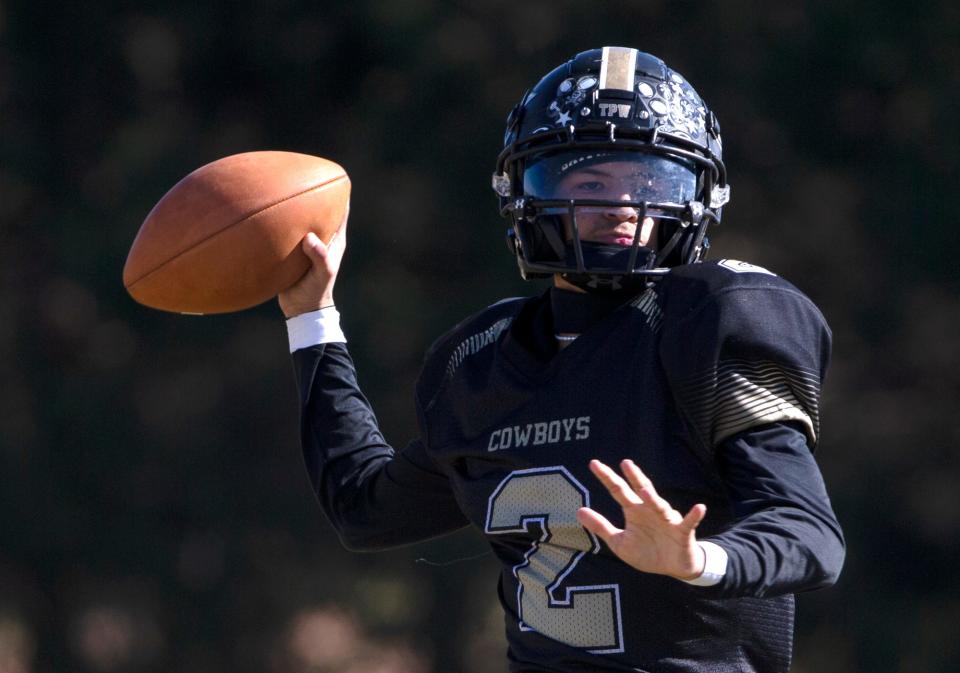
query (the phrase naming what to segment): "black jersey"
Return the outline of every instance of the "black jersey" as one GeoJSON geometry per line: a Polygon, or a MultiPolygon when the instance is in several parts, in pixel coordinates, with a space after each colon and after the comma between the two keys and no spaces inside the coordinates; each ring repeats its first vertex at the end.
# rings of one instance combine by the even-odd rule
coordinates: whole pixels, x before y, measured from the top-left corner
{"type": "Polygon", "coordinates": [[[328,344],[296,352],[303,408],[304,449],[310,474],[325,510],[347,546],[380,549],[437,535],[469,523],[485,534],[502,566],[498,592],[505,612],[511,671],[787,671],[793,630],[793,593],[831,582],[843,558],[843,541],[810,449],[819,437],[818,397],[829,355],[830,333],[815,306],[789,283],[757,267],[726,261],[676,268],[662,280],[602,318],[564,350],[552,352],[553,323],[546,297],[502,301],[459,324],[430,348],[415,392],[422,436],[396,455],[383,439],[360,391],[344,344],[328,344]],[[576,509],[589,505],[616,523],[623,521],[619,507],[587,470],[590,458],[612,464],[631,457],[652,480],[660,494],[682,513],[700,501],[709,507],[697,536],[723,546],[729,557],[727,574],[715,587],[695,587],[668,577],[642,573],[624,564],[576,521],[576,509]]]}

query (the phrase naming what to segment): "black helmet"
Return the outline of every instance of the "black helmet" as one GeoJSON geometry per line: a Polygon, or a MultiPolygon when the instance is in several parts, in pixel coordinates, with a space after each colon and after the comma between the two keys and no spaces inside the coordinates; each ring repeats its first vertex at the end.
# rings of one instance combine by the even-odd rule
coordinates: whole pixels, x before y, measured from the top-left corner
{"type": "Polygon", "coordinates": [[[654,56],[630,48],[608,47],[582,52],[548,74],[509,112],[503,150],[498,158],[492,184],[501,201],[501,214],[512,219],[507,241],[525,279],[560,274],[575,285],[592,290],[628,288],[667,272],[671,266],[702,261],[709,245],[705,235],[709,223],[720,221],[721,208],[730,198],[722,157],[719,122],[686,80],[654,56]],[[610,208],[631,209],[637,224],[629,241],[581,240],[584,214],[610,208]],[[582,179],[583,171],[606,175],[604,166],[615,166],[619,181],[628,175],[629,189],[618,189],[615,197],[582,179]],[[653,223],[657,245],[650,249],[641,244],[640,222],[653,223]],[[578,188],[568,189],[569,178],[577,175],[578,188]]]}

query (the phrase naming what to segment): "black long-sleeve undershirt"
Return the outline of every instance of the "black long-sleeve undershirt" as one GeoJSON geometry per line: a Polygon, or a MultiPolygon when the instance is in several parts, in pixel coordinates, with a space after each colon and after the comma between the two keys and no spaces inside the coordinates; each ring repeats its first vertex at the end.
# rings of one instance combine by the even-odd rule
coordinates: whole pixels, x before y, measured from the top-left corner
{"type": "Polygon", "coordinates": [[[377,550],[413,543],[450,532],[468,524],[452,495],[446,478],[432,463],[418,439],[397,453],[383,438],[374,413],[358,385],[355,368],[345,344],[331,343],[298,350],[293,355],[300,390],[302,447],[309,477],[322,507],[346,547],[352,550],[377,550]]]}

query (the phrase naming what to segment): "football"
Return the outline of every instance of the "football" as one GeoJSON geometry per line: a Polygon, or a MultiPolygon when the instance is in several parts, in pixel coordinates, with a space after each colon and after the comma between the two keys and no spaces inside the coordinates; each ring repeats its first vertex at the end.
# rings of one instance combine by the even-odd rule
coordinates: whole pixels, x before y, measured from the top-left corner
{"type": "Polygon", "coordinates": [[[192,314],[222,313],[242,310],[267,301],[296,282],[311,265],[299,244],[310,230],[327,243],[347,215],[351,184],[345,170],[333,161],[305,154],[276,151],[260,151],[227,156],[193,171],[167,192],[146,217],[130,249],[123,272],[123,283],[130,295],[140,304],[167,311],[192,314]]]}

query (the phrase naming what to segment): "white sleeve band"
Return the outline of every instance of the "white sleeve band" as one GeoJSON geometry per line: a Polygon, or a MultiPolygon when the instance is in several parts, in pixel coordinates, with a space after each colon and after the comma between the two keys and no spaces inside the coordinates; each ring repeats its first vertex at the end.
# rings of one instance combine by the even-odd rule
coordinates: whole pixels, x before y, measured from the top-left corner
{"type": "Polygon", "coordinates": [[[346,343],[346,339],[340,325],[340,314],[334,306],[328,306],[321,309],[292,317],[286,321],[289,343],[289,348],[291,353],[310,346],[327,343],[346,343]]]}
{"type": "Polygon", "coordinates": [[[726,572],[728,560],[728,554],[723,548],[716,544],[708,541],[698,541],[698,544],[704,553],[704,569],[702,573],[699,577],[689,580],[684,580],[686,583],[697,586],[712,586],[720,582],[726,572]]]}

